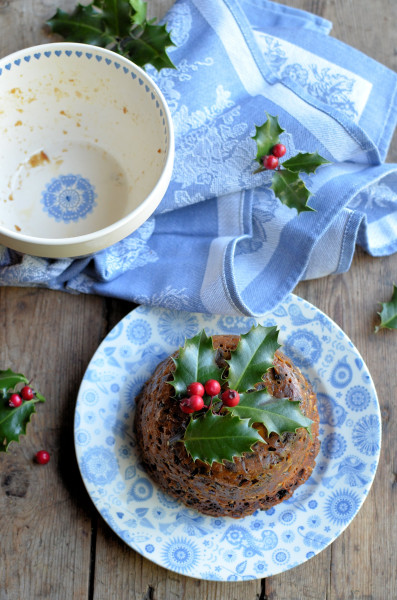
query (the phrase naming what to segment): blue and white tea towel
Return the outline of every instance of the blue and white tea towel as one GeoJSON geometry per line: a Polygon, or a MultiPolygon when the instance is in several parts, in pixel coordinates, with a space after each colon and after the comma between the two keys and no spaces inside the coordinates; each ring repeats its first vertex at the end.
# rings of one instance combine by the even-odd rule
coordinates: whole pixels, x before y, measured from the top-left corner
{"type": "Polygon", "coordinates": [[[327,35],[332,25],[318,16],[263,0],[180,0],[165,17],[176,45],[170,53],[177,70],[148,70],[166,96],[175,124],[176,149],[175,166],[168,192],[152,217],[135,233],[111,247],[89,258],[53,260],[31,257],[0,247],[0,281],[2,285],[34,285],[127,299],[133,302],[210,313],[259,315],[275,307],[301,280],[348,270],[357,243],[375,257],[397,251],[397,165],[383,163],[396,124],[396,74],[365,55],[327,35]],[[317,211],[298,214],[281,204],[270,189],[269,173],[254,174],[256,147],[254,140],[255,128],[266,120],[266,112],[277,116],[286,133],[281,135],[289,154],[317,151],[333,163],[309,177],[307,185],[314,194],[309,203],[317,211]]]}

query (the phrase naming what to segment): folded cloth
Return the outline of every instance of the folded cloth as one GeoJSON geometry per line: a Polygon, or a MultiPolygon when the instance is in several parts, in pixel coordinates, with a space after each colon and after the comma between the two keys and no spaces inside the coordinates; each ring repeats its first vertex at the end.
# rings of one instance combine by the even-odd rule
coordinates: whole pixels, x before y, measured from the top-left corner
{"type": "Polygon", "coordinates": [[[301,280],[347,271],[357,242],[371,255],[380,256],[397,251],[397,165],[383,163],[397,121],[396,74],[365,55],[329,36],[331,22],[302,11],[263,0],[179,0],[165,18],[176,46],[170,52],[177,69],[148,70],[166,97],[175,125],[176,154],[170,187],[153,216],[131,236],[89,258],[53,260],[33,257],[0,247],[0,280],[2,285],[33,285],[126,299],[138,303],[209,313],[259,315],[275,307],[301,280]],[[289,156],[301,152],[318,152],[332,163],[307,177],[307,185],[313,194],[308,204],[317,211],[298,213],[279,202],[270,188],[271,173],[255,173],[255,126],[264,123],[267,113],[277,116],[285,132],[280,136],[289,156]]]}

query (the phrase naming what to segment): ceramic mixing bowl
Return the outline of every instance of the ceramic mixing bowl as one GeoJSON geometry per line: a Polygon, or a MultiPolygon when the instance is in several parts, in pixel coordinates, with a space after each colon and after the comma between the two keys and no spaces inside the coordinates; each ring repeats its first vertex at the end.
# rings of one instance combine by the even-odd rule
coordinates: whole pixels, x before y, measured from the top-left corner
{"type": "Polygon", "coordinates": [[[108,50],[84,44],[70,43],[53,43],[22,50],[0,60],[0,243],[18,251],[44,257],[69,257],[91,254],[120,240],[134,231],[152,214],[164,195],[170,180],[174,157],[174,140],[171,116],[161,91],[144,71],[128,60],[108,50]]]}

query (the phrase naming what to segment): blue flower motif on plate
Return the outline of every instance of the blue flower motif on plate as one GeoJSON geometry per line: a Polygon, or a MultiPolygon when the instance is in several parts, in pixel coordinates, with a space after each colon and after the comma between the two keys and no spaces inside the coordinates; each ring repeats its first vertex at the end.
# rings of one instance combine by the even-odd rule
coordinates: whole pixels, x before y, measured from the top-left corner
{"type": "Polygon", "coordinates": [[[123,391],[123,397],[127,407],[132,408],[135,406],[135,400],[137,396],[140,392],[144,385],[147,380],[147,377],[138,377],[131,380],[125,387],[123,391]]]}
{"type": "Polygon", "coordinates": [[[288,561],[290,557],[290,553],[285,549],[278,549],[273,552],[272,557],[274,562],[278,564],[284,564],[288,561]]]}
{"type": "Polygon", "coordinates": [[[81,463],[81,470],[83,475],[88,481],[97,485],[105,485],[111,483],[116,477],[118,469],[118,464],[113,452],[112,451],[102,447],[94,446],[86,451],[82,456],[81,463]]]}
{"type": "Polygon", "coordinates": [[[198,319],[193,315],[179,311],[169,310],[161,315],[158,325],[158,330],[161,337],[170,345],[179,347],[183,345],[186,339],[194,336],[198,331],[198,319]]]}
{"type": "Polygon", "coordinates": [[[84,392],[83,397],[83,401],[88,405],[92,405],[90,406],[97,404],[97,403],[99,399],[99,395],[97,391],[93,389],[88,389],[84,392]]]}
{"type": "Polygon", "coordinates": [[[51,179],[42,193],[42,203],[46,212],[58,222],[63,222],[67,224],[71,222],[76,222],[91,213],[96,205],[95,199],[97,195],[92,184],[85,178],[80,175],[68,174],[70,175],[60,175],[59,177],[51,179]]]}
{"type": "Polygon", "coordinates": [[[353,372],[351,367],[347,361],[347,357],[345,356],[337,363],[332,372],[330,380],[331,384],[336,388],[340,389],[345,387],[350,384],[353,376],[353,372]]]}
{"type": "Polygon", "coordinates": [[[380,422],[377,415],[367,415],[358,420],[354,427],[352,434],[352,440],[354,445],[359,451],[368,456],[373,456],[378,453],[380,446],[380,422]]]}
{"type": "Polygon", "coordinates": [[[357,412],[365,410],[369,405],[371,397],[367,389],[362,386],[354,386],[347,391],[346,398],[346,403],[349,408],[353,411],[357,412]]]}
{"type": "Polygon", "coordinates": [[[152,497],[153,491],[153,486],[151,482],[146,478],[141,477],[132,486],[129,491],[127,497],[128,501],[132,501],[143,502],[148,500],[152,497]]]}
{"type": "Polygon", "coordinates": [[[119,456],[123,458],[128,458],[131,454],[131,448],[130,448],[126,445],[124,445],[120,447],[118,451],[119,456]]]}
{"type": "Polygon", "coordinates": [[[279,517],[279,522],[285,525],[289,525],[293,523],[296,519],[296,515],[293,511],[289,510],[282,512],[279,517]]]}
{"type": "Polygon", "coordinates": [[[190,573],[199,563],[200,555],[199,550],[196,544],[187,538],[183,537],[177,537],[175,538],[171,538],[164,546],[162,550],[162,556],[165,566],[171,569],[175,569],[179,572],[186,573],[190,573]]]}
{"type": "Polygon", "coordinates": [[[85,430],[79,430],[77,431],[76,432],[76,440],[79,446],[83,446],[88,445],[91,439],[91,435],[85,430]]]}
{"type": "Polygon", "coordinates": [[[255,563],[254,568],[255,572],[261,574],[265,573],[267,571],[268,567],[267,563],[264,561],[257,561],[259,562],[255,563]]]}
{"type": "Polygon", "coordinates": [[[318,515],[314,514],[315,515],[310,516],[307,521],[307,525],[312,528],[318,528],[321,523],[321,519],[318,515]]]}
{"type": "Polygon", "coordinates": [[[298,367],[303,368],[311,366],[317,362],[320,357],[322,348],[318,336],[308,330],[302,329],[298,329],[287,338],[284,348],[285,352],[298,367]]]}
{"type": "Polygon", "coordinates": [[[147,343],[150,339],[152,330],[150,324],[146,320],[142,319],[137,319],[128,326],[126,334],[128,339],[132,344],[139,345],[143,345],[147,343]]]}
{"type": "Polygon", "coordinates": [[[293,531],[291,530],[287,530],[283,532],[281,538],[284,543],[291,543],[294,541],[295,537],[295,535],[293,531]]]}
{"type": "Polygon", "coordinates": [[[343,526],[350,521],[357,511],[360,505],[360,500],[357,494],[345,488],[334,492],[328,497],[325,506],[325,513],[329,521],[339,526],[343,526]]]}
{"type": "Polygon", "coordinates": [[[341,434],[333,432],[327,436],[322,442],[321,447],[322,452],[326,458],[338,458],[342,456],[346,450],[347,446],[345,439],[341,434]]]}

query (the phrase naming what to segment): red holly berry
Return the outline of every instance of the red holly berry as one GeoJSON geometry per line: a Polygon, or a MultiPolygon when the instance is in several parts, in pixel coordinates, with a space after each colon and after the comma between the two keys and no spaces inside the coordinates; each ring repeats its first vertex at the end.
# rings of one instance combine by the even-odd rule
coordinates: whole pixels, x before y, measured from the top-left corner
{"type": "Polygon", "coordinates": [[[221,387],[218,381],[211,379],[206,382],[204,388],[205,386],[205,391],[209,396],[213,397],[220,393],[221,387]]]}
{"type": "Polygon", "coordinates": [[[203,398],[199,395],[193,395],[189,397],[190,407],[195,411],[201,410],[204,406],[204,402],[203,398]]]}
{"type": "Polygon", "coordinates": [[[10,407],[15,408],[19,407],[22,403],[22,399],[20,395],[16,393],[12,393],[9,399],[9,405],[10,407]]]}
{"type": "Polygon", "coordinates": [[[237,391],[228,389],[229,390],[227,390],[223,392],[221,397],[224,405],[228,407],[232,407],[236,406],[239,402],[240,400],[240,396],[238,392],[237,391]]]}
{"type": "Polygon", "coordinates": [[[278,159],[276,156],[272,155],[268,155],[263,157],[263,164],[266,169],[270,169],[271,170],[275,169],[278,165],[278,159]]]}
{"type": "Polygon", "coordinates": [[[272,153],[274,156],[279,158],[285,155],[286,151],[286,147],[283,144],[279,143],[272,147],[272,153]]]}
{"type": "Polygon", "coordinates": [[[41,450],[37,452],[35,456],[36,462],[43,465],[48,463],[50,459],[50,456],[48,452],[44,450],[41,450]]]}
{"type": "Polygon", "coordinates": [[[191,397],[187,398],[185,398],[181,400],[180,405],[181,410],[185,413],[190,414],[194,412],[195,412],[195,410],[191,405],[190,403],[191,397]]]}
{"type": "Polygon", "coordinates": [[[191,396],[195,395],[202,396],[203,396],[205,391],[203,385],[199,382],[193,382],[187,386],[187,391],[190,397],[191,396]]]}
{"type": "Polygon", "coordinates": [[[21,395],[24,400],[31,400],[34,398],[34,394],[33,389],[28,386],[24,386],[21,391],[21,395]]]}

